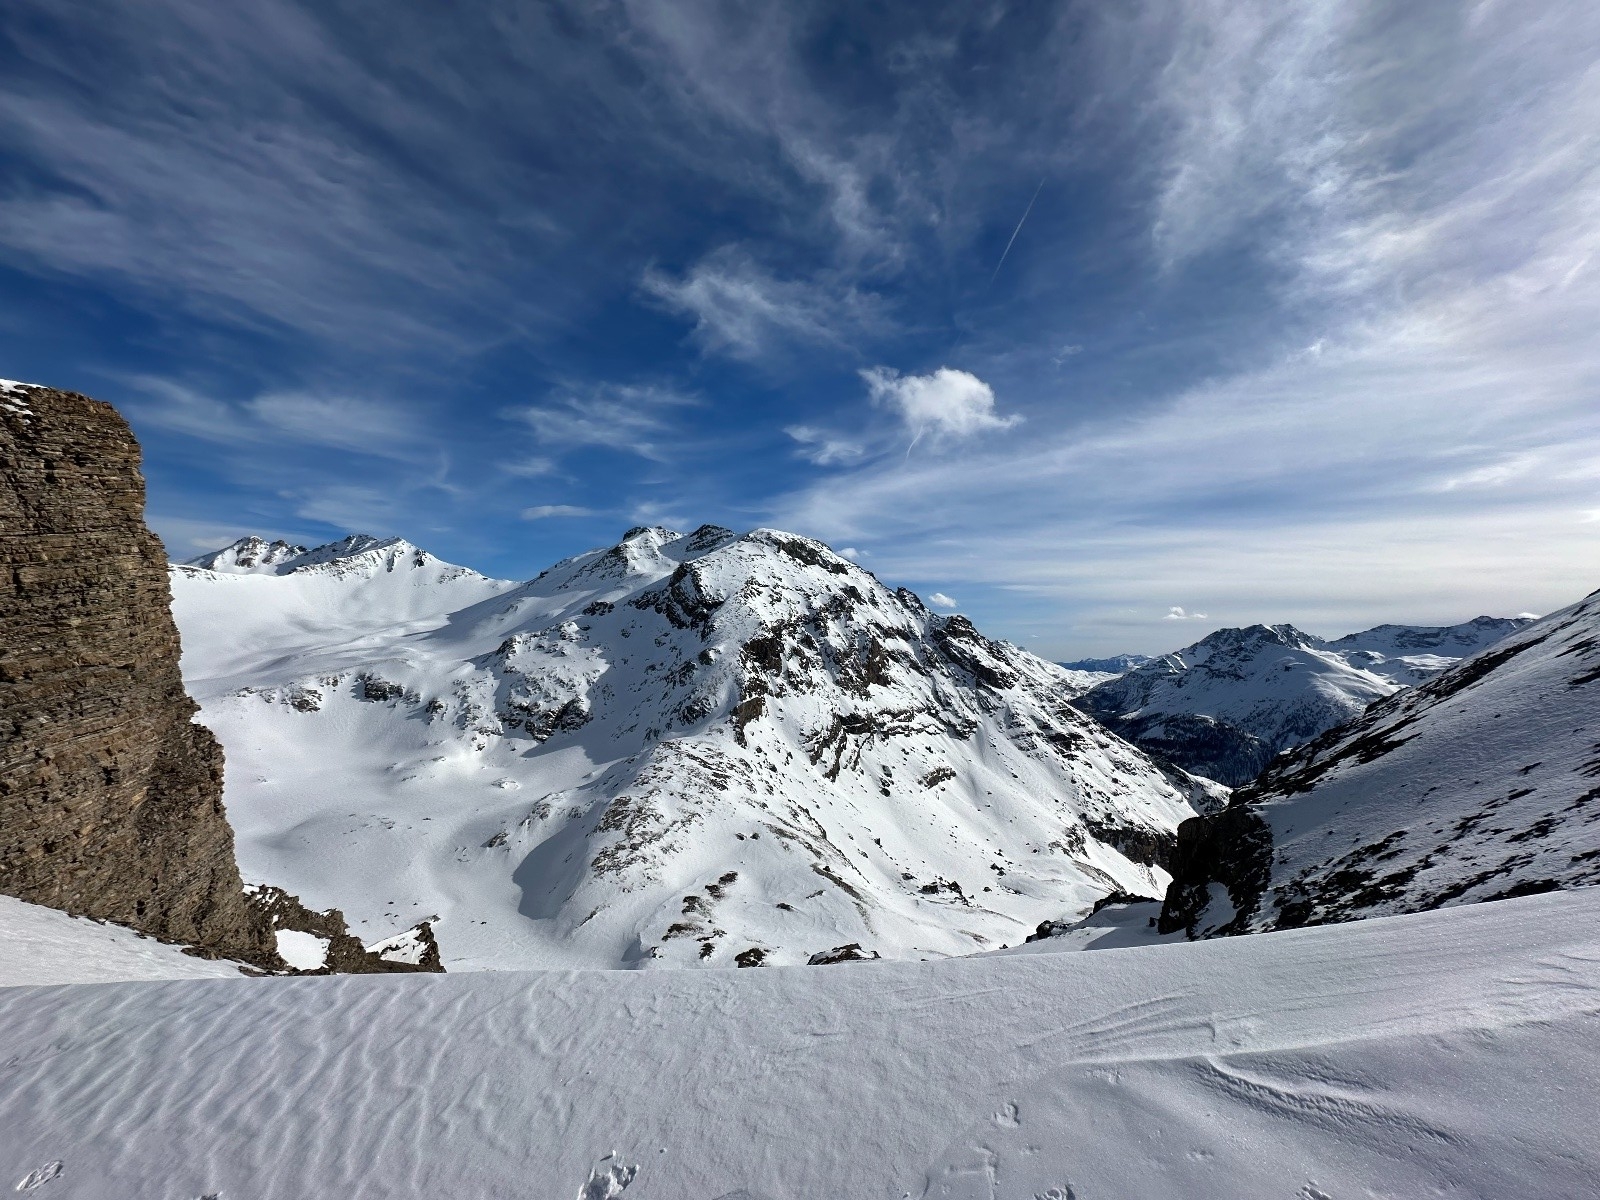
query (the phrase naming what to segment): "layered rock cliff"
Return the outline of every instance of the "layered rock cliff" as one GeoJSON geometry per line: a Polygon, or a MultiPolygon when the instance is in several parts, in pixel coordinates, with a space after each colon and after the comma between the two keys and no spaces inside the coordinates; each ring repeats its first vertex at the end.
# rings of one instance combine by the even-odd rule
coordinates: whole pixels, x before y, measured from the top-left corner
{"type": "Polygon", "coordinates": [[[0,816],[0,891],[34,902],[118,923],[213,954],[271,966],[279,966],[270,922],[244,895],[221,798],[222,755],[210,732],[190,720],[196,711],[180,680],[178,634],[171,618],[164,549],[144,523],[139,448],[126,423],[110,406],[79,394],[8,384],[0,392],[0,816]]]}

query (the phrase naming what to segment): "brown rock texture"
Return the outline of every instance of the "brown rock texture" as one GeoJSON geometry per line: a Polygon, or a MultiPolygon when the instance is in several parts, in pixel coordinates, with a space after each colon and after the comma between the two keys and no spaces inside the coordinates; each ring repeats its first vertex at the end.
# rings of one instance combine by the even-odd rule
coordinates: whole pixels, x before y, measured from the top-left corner
{"type": "Polygon", "coordinates": [[[39,387],[0,387],[0,892],[77,914],[113,921],[204,953],[281,969],[270,921],[244,894],[222,798],[223,753],[209,730],[191,722],[197,708],[183,688],[163,547],[143,521],[144,493],[139,447],[127,424],[111,406],[74,393],[39,387]]]}

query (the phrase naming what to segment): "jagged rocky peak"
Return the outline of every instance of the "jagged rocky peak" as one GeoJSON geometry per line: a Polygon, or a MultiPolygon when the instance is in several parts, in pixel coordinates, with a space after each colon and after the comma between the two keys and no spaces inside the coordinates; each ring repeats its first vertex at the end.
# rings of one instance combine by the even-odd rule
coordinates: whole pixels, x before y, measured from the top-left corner
{"type": "Polygon", "coordinates": [[[252,535],[241,538],[222,549],[188,560],[186,565],[223,573],[276,572],[276,568],[304,556],[308,552],[305,546],[291,544],[281,539],[268,542],[259,536],[252,535]]]}
{"type": "Polygon", "coordinates": [[[1246,659],[1277,648],[1298,649],[1311,649],[1321,645],[1321,639],[1289,624],[1268,625],[1255,624],[1243,627],[1218,629],[1191,646],[1172,655],[1163,656],[1163,660],[1177,658],[1188,663],[1203,663],[1214,657],[1246,659]]]}
{"type": "MultiPolygon", "coordinates": [[[[353,580],[345,623],[305,647],[306,612],[257,629],[251,662],[236,660],[238,603],[219,577],[196,573],[173,582],[209,720],[241,758],[229,799],[260,817],[245,863],[382,936],[415,911],[430,915],[444,963],[453,966],[596,966],[801,964],[846,945],[892,958],[952,954],[1018,940],[1042,920],[1085,910],[1109,890],[1158,896],[1179,820],[1220,804],[1221,790],[1149,759],[1070,707],[1070,674],[1012,645],[984,637],[965,616],[942,616],[811,538],[767,528],[743,534],[708,525],[687,534],[652,526],[629,531],[616,545],[573,556],[528,582],[438,609],[428,622],[395,623],[368,602],[381,580],[353,580]],[[324,850],[346,864],[351,843],[364,847],[357,872],[322,861],[324,850]]],[[[274,620],[290,606],[263,593],[262,610],[274,620]]],[[[265,583],[293,588],[294,573],[265,583]]]]}
{"type": "Polygon", "coordinates": [[[1600,593],[1513,633],[1427,682],[1375,703],[1354,722],[1334,729],[1278,760],[1217,815],[1184,823],[1162,925],[1200,936],[1287,928],[1408,912],[1600,883],[1600,744],[1600,593]]]}

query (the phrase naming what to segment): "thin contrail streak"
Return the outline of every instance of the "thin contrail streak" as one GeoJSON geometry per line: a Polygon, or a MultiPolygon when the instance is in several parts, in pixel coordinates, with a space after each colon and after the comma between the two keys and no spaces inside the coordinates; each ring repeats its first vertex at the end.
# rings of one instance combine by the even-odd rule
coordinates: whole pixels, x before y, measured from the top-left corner
{"type": "Polygon", "coordinates": [[[1046,179],[1042,178],[1028,205],[1013,232],[992,274],[989,287],[993,284],[1007,256],[1041,191],[1046,179]]]}

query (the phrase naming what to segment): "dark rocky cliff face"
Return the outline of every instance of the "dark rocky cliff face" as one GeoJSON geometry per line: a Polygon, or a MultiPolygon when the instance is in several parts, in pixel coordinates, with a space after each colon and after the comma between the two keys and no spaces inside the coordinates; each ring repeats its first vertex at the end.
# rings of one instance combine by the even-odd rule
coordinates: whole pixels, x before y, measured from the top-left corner
{"type": "Polygon", "coordinates": [[[138,446],[125,422],[110,406],[76,394],[29,386],[0,393],[0,837],[0,891],[37,903],[121,924],[213,954],[280,967],[270,923],[244,896],[222,801],[222,752],[210,732],[190,721],[197,708],[185,693],[179,673],[179,640],[171,615],[164,550],[143,522],[144,497],[138,446]]]}

